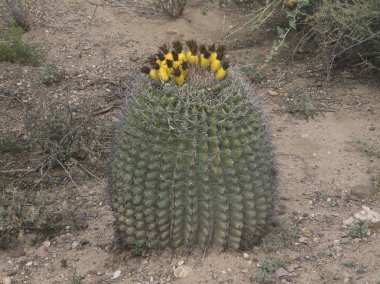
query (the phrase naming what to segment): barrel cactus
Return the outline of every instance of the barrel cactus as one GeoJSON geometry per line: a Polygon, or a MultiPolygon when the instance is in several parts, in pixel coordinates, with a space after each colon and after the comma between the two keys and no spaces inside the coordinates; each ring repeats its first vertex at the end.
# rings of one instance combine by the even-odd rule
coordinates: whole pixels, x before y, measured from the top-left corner
{"type": "Polygon", "coordinates": [[[116,235],[122,245],[130,248],[137,247],[146,249],[185,248],[190,250],[197,246],[205,249],[212,247],[219,249],[249,249],[262,233],[268,221],[273,205],[275,178],[271,145],[263,117],[255,101],[248,93],[249,89],[235,72],[231,71],[229,77],[222,81],[204,84],[195,84],[191,82],[182,86],[173,83],[160,84],[146,80],[137,89],[136,93],[127,105],[115,142],[115,151],[112,163],[110,190],[111,201],[116,219],[115,223],[116,235]]]}

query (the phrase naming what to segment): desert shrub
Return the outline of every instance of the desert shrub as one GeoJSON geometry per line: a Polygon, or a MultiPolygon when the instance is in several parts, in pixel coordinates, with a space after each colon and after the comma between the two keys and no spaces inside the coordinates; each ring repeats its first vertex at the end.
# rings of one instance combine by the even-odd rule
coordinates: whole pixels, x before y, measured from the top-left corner
{"type": "Polygon", "coordinates": [[[341,0],[337,1],[329,0],[325,0],[319,7],[316,13],[308,17],[307,21],[312,31],[316,35],[316,40],[328,53],[331,61],[339,65],[351,65],[368,59],[375,67],[380,67],[380,1],[376,0],[341,0]]]}
{"type": "Polygon", "coordinates": [[[29,9],[25,0],[0,0],[0,6],[2,6],[6,16],[10,25],[15,25],[22,28],[24,31],[28,31],[30,29],[31,25],[31,16],[29,10],[29,9]]]}
{"type": "Polygon", "coordinates": [[[281,267],[285,268],[287,266],[287,262],[284,257],[278,257],[273,259],[267,258],[263,260],[260,266],[261,270],[255,275],[254,274],[251,278],[251,282],[257,282],[261,284],[270,283],[274,283],[274,274],[277,269],[281,267]]]}
{"type": "Polygon", "coordinates": [[[34,46],[27,44],[22,41],[21,37],[24,32],[22,28],[13,25],[9,32],[0,32],[0,61],[7,61],[11,62],[18,63],[35,66],[39,64],[41,57],[40,53],[34,46]]]}
{"type": "Polygon", "coordinates": [[[187,0],[156,0],[156,5],[166,13],[175,18],[182,16],[184,10],[187,4],[187,0]]]}
{"type": "Polygon", "coordinates": [[[61,82],[64,78],[65,77],[65,73],[64,71],[59,69],[56,66],[49,64],[45,66],[44,65],[43,72],[40,77],[41,83],[45,85],[46,86],[50,86],[57,83],[61,82]]]}
{"type": "Polygon", "coordinates": [[[92,123],[91,116],[81,116],[75,115],[69,104],[58,103],[48,105],[33,116],[32,121],[29,126],[33,131],[31,139],[40,146],[44,153],[51,157],[52,161],[56,160],[58,162],[64,164],[71,159],[82,160],[88,160],[96,155],[94,151],[98,141],[92,123]]]}
{"type": "Polygon", "coordinates": [[[56,200],[51,200],[41,191],[33,191],[10,186],[0,190],[0,248],[5,249],[18,239],[20,233],[24,231],[35,232],[39,233],[42,239],[50,237],[60,232],[68,225],[75,227],[81,227],[81,222],[79,208],[71,203],[69,196],[60,196],[61,200],[64,200],[58,208],[56,205],[56,200]]]}
{"type": "Polygon", "coordinates": [[[283,13],[285,21],[278,23],[277,27],[278,39],[275,40],[267,61],[271,60],[281,49],[288,47],[289,35],[299,35],[299,41],[294,51],[302,52],[304,47],[309,41],[313,40],[319,45],[320,50],[328,57],[329,67],[340,66],[349,66],[361,62],[372,64],[372,66],[379,68],[380,64],[380,1],[374,0],[327,0],[323,1],[309,0],[270,0],[262,7],[254,11],[251,18],[242,26],[235,27],[228,32],[227,37],[230,37],[248,24],[252,26],[254,31],[262,28],[265,23],[279,14],[283,13]]]}

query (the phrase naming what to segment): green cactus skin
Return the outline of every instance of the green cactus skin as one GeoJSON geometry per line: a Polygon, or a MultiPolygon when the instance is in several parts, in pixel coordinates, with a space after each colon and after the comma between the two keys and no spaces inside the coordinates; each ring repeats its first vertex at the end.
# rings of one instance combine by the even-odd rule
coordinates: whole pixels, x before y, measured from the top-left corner
{"type": "Polygon", "coordinates": [[[159,87],[152,83],[148,83],[141,87],[138,94],[128,105],[115,144],[115,154],[112,164],[111,181],[110,185],[112,204],[116,219],[115,224],[116,234],[122,245],[130,248],[137,245],[146,249],[187,248],[190,252],[196,245],[205,250],[209,247],[238,250],[250,248],[263,231],[273,206],[273,196],[275,184],[275,173],[272,160],[272,151],[265,126],[258,108],[246,95],[247,89],[237,80],[225,80],[208,89],[186,85],[179,87],[168,84],[159,87]]]}

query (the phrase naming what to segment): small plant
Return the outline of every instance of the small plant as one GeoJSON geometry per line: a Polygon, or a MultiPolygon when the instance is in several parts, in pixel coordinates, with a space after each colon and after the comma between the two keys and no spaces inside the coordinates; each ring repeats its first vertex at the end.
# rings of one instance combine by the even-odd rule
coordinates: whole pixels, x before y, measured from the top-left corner
{"type": "Polygon", "coordinates": [[[357,139],[352,142],[353,145],[356,149],[372,159],[377,159],[378,163],[376,169],[377,174],[376,175],[373,180],[374,180],[374,185],[379,188],[380,188],[380,144],[377,142],[371,143],[365,140],[359,139],[357,139]]]}
{"type": "Polygon", "coordinates": [[[4,135],[5,138],[0,139],[0,153],[4,154],[7,153],[12,154],[10,155],[15,155],[20,151],[20,147],[17,142],[15,137],[11,137],[14,136],[12,133],[8,133],[4,135]]]}
{"type": "Polygon", "coordinates": [[[62,260],[61,258],[60,264],[61,268],[67,268],[68,266],[68,264],[67,259],[63,258],[62,260]]]}
{"type": "Polygon", "coordinates": [[[0,4],[4,9],[6,14],[9,18],[9,22],[12,24],[22,28],[24,31],[28,31],[30,29],[32,21],[31,20],[31,16],[29,10],[29,9],[25,0],[0,0],[0,4]]]}
{"type": "Polygon", "coordinates": [[[50,86],[57,83],[61,82],[64,78],[65,76],[65,72],[61,70],[59,70],[56,66],[52,65],[47,65],[43,67],[43,72],[40,78],[42,84],[47,85],[45,86],[50,86]]]}
{"type": "Polygon", "coordinates": [[[20,63],[28,65],[36,66],[39,64],[41,56],[38,50],[34,47],[28,44],[23,43],[21,39],[23,32],[22,28],[15,26],[13,26],[10,31],[11,32],[0,33],[0,61],[7,61],[16,63],[20,63]]]}
{"type": "Polygon", "coordinates": [[[358,267],[358,263],[354,260],[347,260],[342,263],[343,265],[344,266],[348,268],[353,268],[358,267]]]}
{"type": "Polygon", "coordinates": [[[257,276],[252,277],[252,280],[256,280],[258,283],[262,284],[269,283],[273,283],[274,273],[277,269],[281,267],[286,268],[287,263],[285,259],[282,257],[278,257],[274,259],[264,259],[264,260],[261,264],[261,270],[260,272],[255,275],[257,276]]]}
{"type": "Polygon", "coordinates": [[[368,221],[362,221],[362,220],[360,221],[352,227],[350,228],[349,235],[354,238],[362,238],[367,234],[368,230],[368,225],[369,225],[368,221]]]}
{"type": "Polygon", "coordinates": [[[303,118],[307,120],[314,117],[317,112],[317,111],[310,100],[301,96],[297,95],[298,96],[288,96],[288,97],[285,102],[285,106],[288,113],[294,116],[294,117],[303,118]]]}
{"type": "Polygon", "coordinates": [[[272,228],[268,234],[264,236],[262,240],[263,242],[264,249],[270,252],[278,251],[278,250],[291,245],[299,238],[300,234],[300,230],[297,226],[286,220],[279,220],[276,226],[272,228]]]}
{"type": "Polygon", "coordinates": [[[79,276],[76,271],[75,271],[72,277],[71,278],[70,283],[68,284],[82,284],[83,282],[84,276],[83,278],[80,274],[79,276]]]}
{"type": "Polygon", "coordinates": [[[166,13],[172,17],[176,18],[182,16],[184,10],[187,4],[187,0],[156,0],[156,3],[159,8],[166,13]]]}

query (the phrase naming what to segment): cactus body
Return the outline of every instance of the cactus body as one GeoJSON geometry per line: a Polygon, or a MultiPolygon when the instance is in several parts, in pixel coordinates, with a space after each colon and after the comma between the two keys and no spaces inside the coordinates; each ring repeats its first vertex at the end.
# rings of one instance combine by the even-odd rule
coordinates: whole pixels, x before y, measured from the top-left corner
{"type": "Polygon", "coordinates": [[[274,173],[270,146],[260,114],[255,106],[247,96],[245,89],[238,80],[225,80],[210,88],[203,88],[186,85],[182,87],[167,85],[160,88],[148,82],[128,106],[115,145],[115,155],[112,165],[111,193],[112,205],[116,218],[115,224],[117,235],[122,244],[128,247],[138,246],[150,249],[178,248],[182,246],[189,249],[199,245],[203,250],[211,246],[221,249],[234,249],[249,248],[254,240],[259,235],[267,221],[273,203],[274,173]]]}

